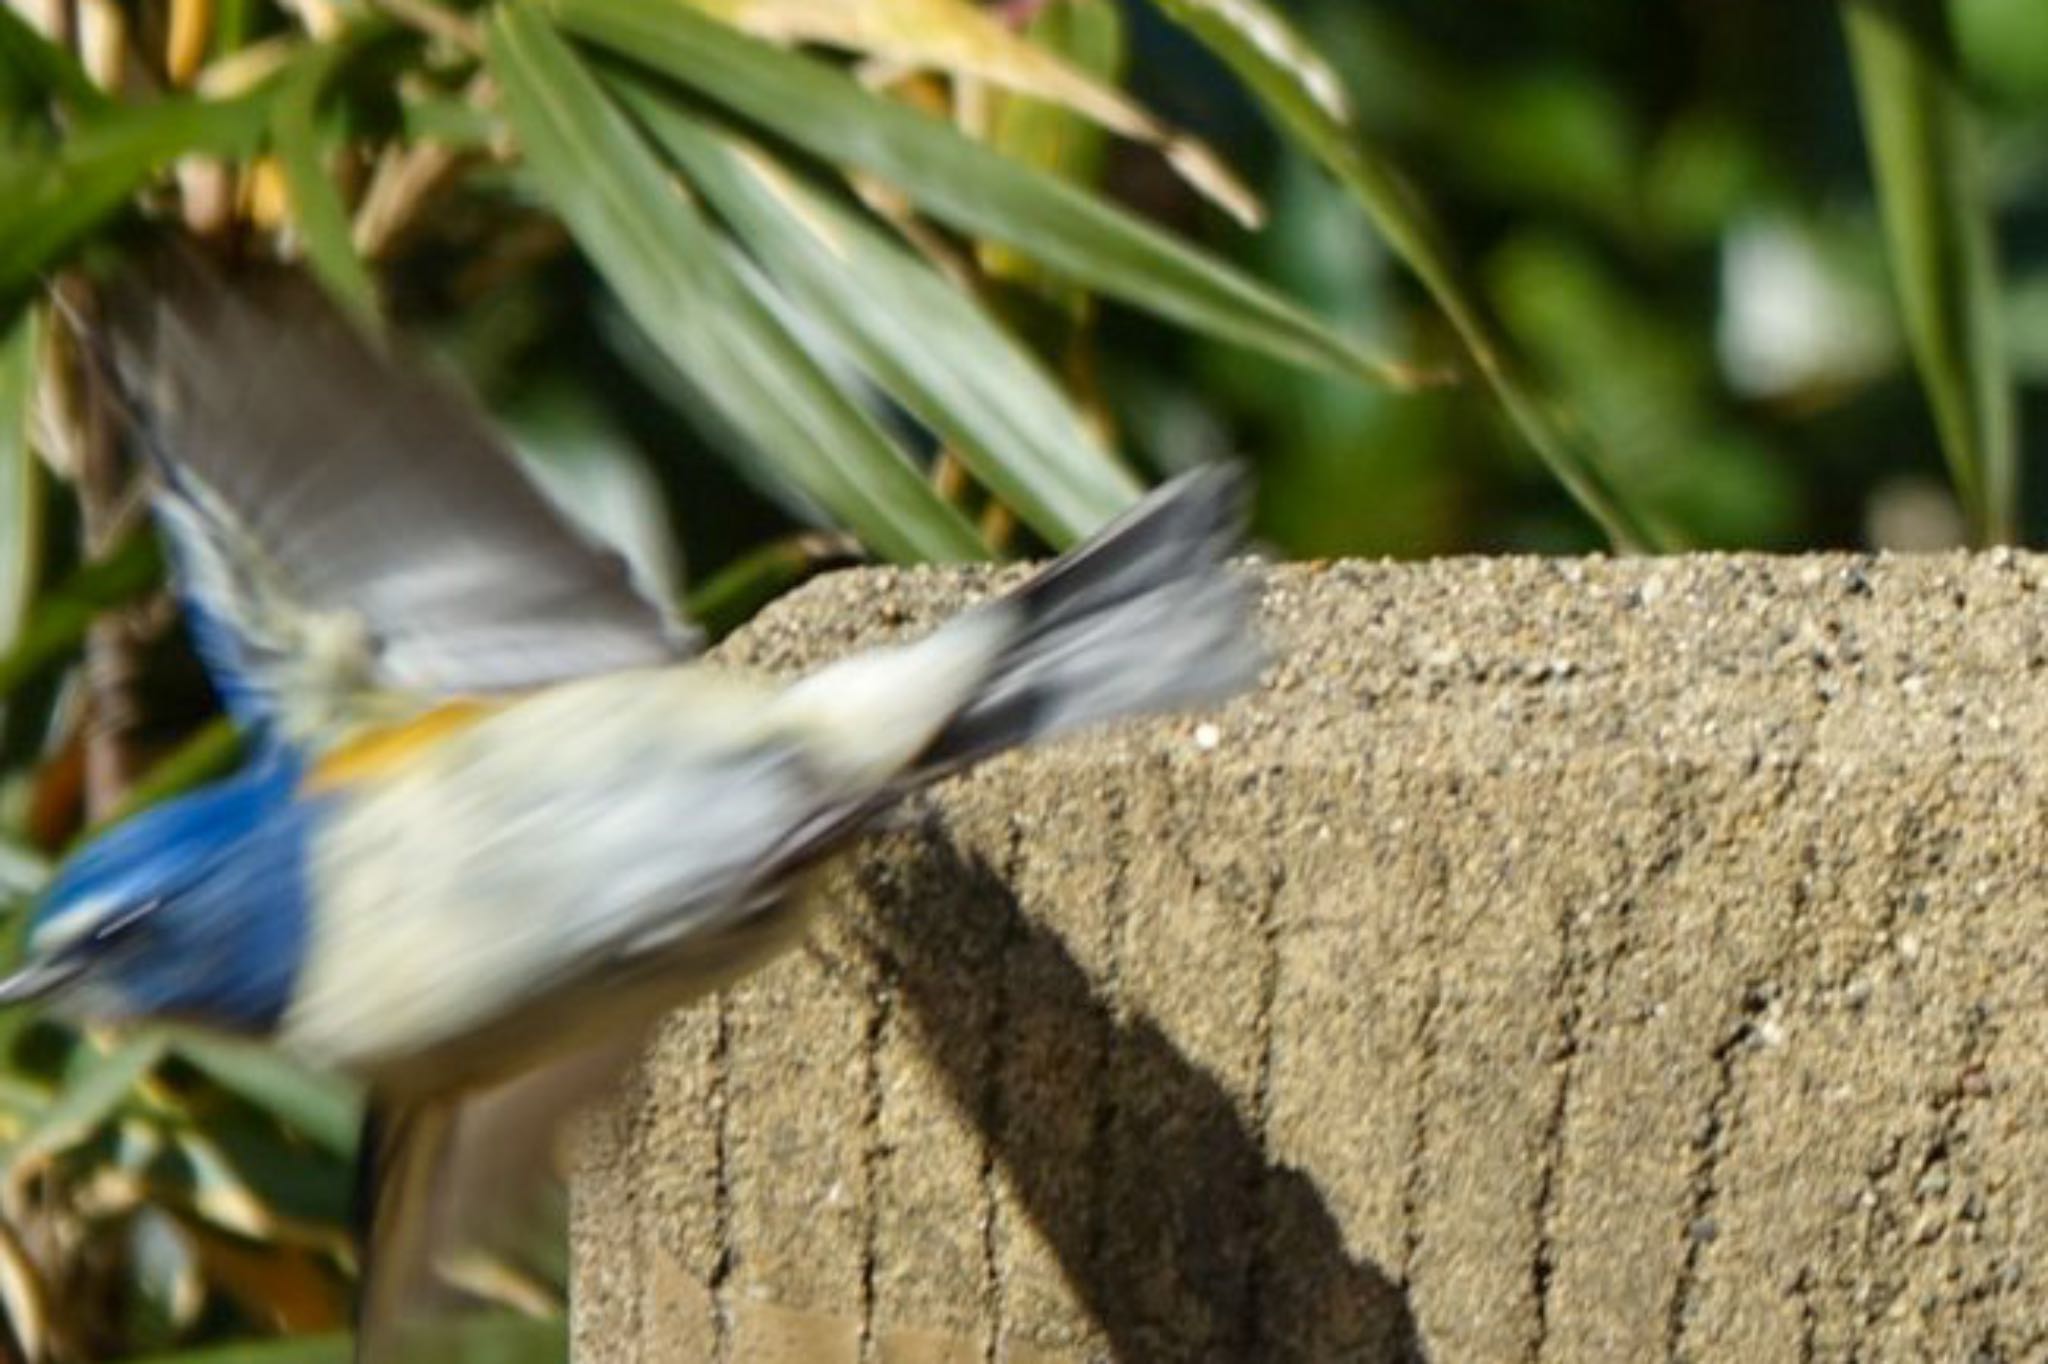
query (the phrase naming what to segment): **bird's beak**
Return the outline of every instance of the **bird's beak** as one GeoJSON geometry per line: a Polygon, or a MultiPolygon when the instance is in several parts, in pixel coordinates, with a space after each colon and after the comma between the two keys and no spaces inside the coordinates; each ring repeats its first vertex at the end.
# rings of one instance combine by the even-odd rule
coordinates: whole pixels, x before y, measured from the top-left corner
{"type": "Polygon", "coordinates": [[[9,976],[0,979],[0,1007],[31,1002],[44,998],[81,974],[84,968],[83,962],[60,958],[28,964],[9,976]]]}

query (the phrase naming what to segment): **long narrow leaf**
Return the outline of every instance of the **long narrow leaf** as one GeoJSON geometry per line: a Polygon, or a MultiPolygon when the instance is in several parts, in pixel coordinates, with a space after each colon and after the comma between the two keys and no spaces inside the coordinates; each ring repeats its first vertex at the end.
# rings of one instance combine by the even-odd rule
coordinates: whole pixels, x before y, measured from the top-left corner
{"type": "Polygon", "coordinates": [[[265,117],[264,99],[255,96],[231,101],[166,100],[108,111],[88,124],[50,155],[17,160],[0,171],[0,309],[20,301],[41,271],[49,268],[93,228],[117,210],[154,173],[185,154],[203,152],[219,156],[243,155],[255,145],[265,117]]]}
{"type": "Polygon", "coordinates": [[[2010,542],[2017,533],[2019,483],[2016,397],[2001,336],[1992,211],[1984,188],[1972,121],[1954,75],[1943,8],[1937,0],[1845,0],[1843,18],[1903,319],[1956,488],[1981,542],[2010,542]]]}
{"type": "Polygon", "coordinates": [[[134,1036],[107,1053],[97,1055],[70,1076],[63,1093],[6,1157],[15,1168],[62,1152],[89,1138],[114,1116],[139,1081],[157,1066],[165,1054],[167,1041],[156,1033],[134,1036]]]}
{"type": "Polygon", "coordinates": [[[837,388],[733,269],[724,243],[562,39],[531,8],[500,8],[489,32],[490,60],[532,174],[640,326],[782,473],[882,553],[897,560],[970,560],[984,555],[979,539],[959,513],[939,499],[870,418],[837,388]]]}
{"type": "Polygon", "coordinates": [[[1562,484],[1622,551],[1669,548],[1670,534],[1614,484],[1589,440],[1540,392],[1434,224],[1426,207],[1394,167],[1353,128],[1341,86],[1281,16],[1256,0],[1154,0],[1158,7],[1208,46],[1251,89],[1277,123],[1306,148],[1353,196],[1445,313],[1512,420],[1562,484]]]}
{"type": "Polygon", "coordinates": [[[39,466],[28,441],[29,407],[35,359],[34,314],[24,313],[10,333],[0,340],[0,656],[14,649],[32,603],[42,546],[42,493],[39,466]]]}
{"type": "Polygon", "coordinates": [[[1164,124],[1114,86],[1008,27],[991,12],[963,0],[691,0],[699,8],[744,31],[776,41],[793,40],[850,48],[903,67],[932,69],[1059,105],[1123,137],[1154,145],[1187,182],[1247,227],[1260,226],[1264,211],[1253,193],[1200,141],[1164,124]]]}
{"type": "Polygon", "coordinates": [[[1063,547],[1085,536],[1136,500],[1139,486],[1095,441],[1050,379],[974,302],[895,240],[807,188],[760,155],[723,138],[641,81],[623,78],[618,84],[629,105],[752,250],[761,256],[781,286],[900,402],[938,432],[986,485],[1053,544],[1063,547]]]}
{"type": "MultiPolygon", "coordinates": [[[[443,1361],[447,1364],[554,1364],[567,1356],[567,1331],[561,1322],[536,1321],[495,1313],[424,1326],[408,1338],[408,1356],[443,1361]]],[[[345,1364],[354,1357],[351,1338],[331,1335],[271,1341],[150,1357],[135,1364],[345,1364]]]]}
{"type": "Polygon", "coordinates": [[[325,151],[318,115],[328,85],[344,63],[358,51],[365,38],[385,31],[383,24],[371,22],[352,33],[317,45],[284,81],[274,104],[270,135],[282,169],[293,218],[309,264],[335,298],[356,313],[359,319],[373,320],[377,313],[377,290],[353,245],[348,211],[324,164],[325,151]]]}
{"type": "Polygon", "coordinates": [[[271,1048],[191,1030],[175,1028],[171,1034],[176,1052],[217,1082],[292,1125],[329,1152],[345,1160],[355,1153],[361,1114],[360,1096],[352,1085],[293,1063],[271,1048]]]}
{"type": "Polygon", "coordinates": [[[82,567],[54,589],[41,596],[10,648],[0,653],[0,701],[45,668],[78,649],[98,612],[130,601],[158,584],[162,575],[162,561],[153,535],[139,531],[118,544],[102,558],[82,567]]]}
{"type": "Polygon", "coordinates": [[[49,40],[6,4],[0,4],[0,69],[6,70],[12,77],[62,99],[77,113],[91,114],[107,108],[112,101],[94,85],[73,54],[49,40]]]}
{"type": "Polygon", "coordinates": [[[1236,270],[1052,175],[1008,160],[936,118],[876,96],[826,64],[761,43],[679,5],[646,6],[642,0],[547,0],[547,7],[572,32],[661,73],[826,160],[867,172],[894,185],[929,214],[968,232],[1012,246],[1084,284],[1197,330],[1304,365],[1328,368],[1391,384],[1412,383],[1413,375],[1377,357],[1236,270]]]}
{"type": "Polygon", "coordinates": [[[232,721],[223,715],[212,720],[155,763],[123,793],[102,823],[111,824],[231,771],[244,755],[241,734],[232,721]]]}
{"type": "Polygon", "coordinates": [[[138,1360],[135,1364],[350,1364],[354,1357],[352,1338],[344,1333],[253,1342],[195,1351],[154,1355],[138,1360]]]}

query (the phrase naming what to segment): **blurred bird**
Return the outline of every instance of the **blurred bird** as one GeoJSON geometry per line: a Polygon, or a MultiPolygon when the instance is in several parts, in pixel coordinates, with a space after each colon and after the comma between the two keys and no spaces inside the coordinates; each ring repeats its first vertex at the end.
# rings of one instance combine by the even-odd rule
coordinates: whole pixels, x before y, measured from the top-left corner
{"type": "Polygon", "coordinates": [[[606,1077],[657,1017],[762,962],[802,932],[800,877],[907,793],[993,753],[1103,720],[1223,699],[1255,677],[1245,589],[1221,564],[1240,534],[1242,480],[1220,467],[1181,477],[1010,595],[969,610],[918,642],[862,653],[780,686],[693,659],[697,637],[633,588],[620,561],[581,539],[520,473],[477,412],[422,371],[356,331],[304,275],[274,266],[224,270],[171,252],[111,290],[103,344],[153,473],[153,500],[197,646],[254,755],[239,775],[141,814],[97,839],[62,868],[31,916],[24,967],[0,986],[0,1002],[39,1000],[75,1020],[180,1019],[270,1039],[307,1062],[359,1076],[371,1097],[358,1199],[365,1240],[358,1357],[384,1359],[430,1261],[502,1196],[507,1171],[539,1161],[564,1104],[606,1077]]]}

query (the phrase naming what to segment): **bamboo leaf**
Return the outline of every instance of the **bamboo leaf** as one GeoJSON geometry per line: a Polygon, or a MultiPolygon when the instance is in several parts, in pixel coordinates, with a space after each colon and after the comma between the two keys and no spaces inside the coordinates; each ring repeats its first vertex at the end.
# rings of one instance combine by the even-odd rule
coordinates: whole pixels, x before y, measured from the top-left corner
{"type": "Polygon", "coordinates": [[[1014,32],[990,14],[961,0],[772,0],[690,0],[697,7],[746,32],[775,41],[805,41],[855,49],[903,66],[944,71],[1066,108],[1125,138],[1155,146],[1190,184],[1247,227],[1258,227],[1264,216],[1257,199],[1205,144],[1165,124],[1112,86],[1014,32]]]}
{"type": "Polygon", "coordinates": [[[723,138],[636,79],[618,83],[626,101],[709,201],[768,267],[784,290],[896,399],[933,428],[993,492],[1054,545],[1063,547],[1086,536],[1136,500],[1140,487],[1097,443],[1051,381],[975,302],[888,235],[810,189],[753,150],[723,138]]]}
{"type": "Polygon", "coordinates": [[[980,541],[963,517],[939,498],[867,415],[833,384],[732,264],[731,252],[572,51],[532,9],[517,6],[500,9],[490,29],[489,54],[530,171],[639,325],[748,438],[756,454],[884,554],[897,560],[968,560],[984,556],[980,541]]]}
{"type": "Polygon", "coordinates": [[[1985,189],[1972,119],[1957,82],[1943,8],[1936,0],[1846,0],[1841,10],[1904,323],[1956,489],[1981,543],[2010,543],[2017,535],[2019,492],[2017,401],[2002,338],[1991,204],[1985,189]]]}
{"type": "MultiPolygon", "coordinates": [[[[529,1320],[501,1314],[474,1314],[469,1317],[407,1329],[407,1358],[434,1359],[447,1364],[557,1364],[567,1356],[567,1330],[562,1322],[529,1320]]],[[[353,1357],[353,1341],[343,1334],[271,1341],[170,1355],[152,1356],[135,1364],[348,1364],[353,1357]]]]}
{"type": "Polygon", "coordinates": [[[1354,128],[1341,84],[1278,12],[1255,0],[1153,0],[1159,9],[1198,37],[1250,88],[1281,128],[1308,150],[1351,194],[1442,309],[1513,422],[1575,499],[1602,527],[1619,550],[1651,550],[1671,547],[1671,535],[1614,484],[1591,440],[1541,392],[1437,228],[1425,204],[1387,158],[1354,128]]]}
{"type": "Polygon", "coordinates": [[[820,572],[862,563],[858,544],[842,536],[809,532],[770,542],[738,558],[688,594],[686,616],[701,627],[710,642],[721,641],[768,604],[820,572]]]}
{"type": "Polygon", "coordinates": [[[127,537],[100,559],[80,567],[55,588],[43,594],[9,648],[0,654],[0,699],[4,699],[24,683],[80,647],[98,611],[129,602],[160,583],[163,567],[155,536],[143,530],[127,537]]]}
{"type": "Polygon", "coordinates": [[[73,54],[47,39],[11,7],[0,3],[0,70],[8,73],[10,79],[51,94],[68,103],[75,112],[90,115],[110,107],[110,98],[95,86],[73,54]]]}
{"type": "Polygon", "coordinates": [[[272,144],[282,169],[291,213],[309,264],[332,295],[365,322],[374,323],[378,313],[376,286],[353,245],[349,212],[325,166],[325,142],[319,126],[320,106],[331,81],[367,38],[385,32],[382,24],[366,23],[347,35],[316,45],[283,81],[274,104],[270,128],[272,144]]]}
{"type": "Polygon", "coordinates": [[[34,314],[25,312],[0,343],[0,656],[5,656],[19,641],[33,601],[42,550],[42,483],[39,464],[29,442],[29,412],[36,352],[34,314]]]}
{"type": "Polygon", "coordinates": [[[225,774],[237,765],[243,754],[241,735],[232,720],[217,716],[154,765],[124,793],[102,824],[117,823],[135,813],[225,774]]]}
{"type": "Polygon", "coordinates": [[[1245,275],[1053,175],[1008,160],[935,118],[876,96],[826,64],[761,43],[685,7],[644,5],[640,0],[548,0],[546,7],[571,32],[700,93],[820,158],[871,174],[896,186],[930,215],[970,233],[1008,244],[1088,286],[1199,331],[1303,365],[1327,368],[1394,385],[1410,385],[1417,376],[1368,352],[1245,275]]]}
{"type": "Polygon", "coordinates": [[[134,1364],[350,1364],[354,1357],[352,1337],[344,1333],[261,1341],[196,1351],[154,1355],[138,1360],[134,1364]]]}
{"type": "Polygon", "coordinates": [[[62,1152],[88,1139],[116,1114],[137,1084],[165,1057],[167,1039],[155,1033],[143,1033],[128,1039],[110,1051],[95,1054],[69,1075],[61,1095],[7,1155],[14,1170],[62,1152]]]}
{"type": "Polygon", "coordinates": [[[183,155],[202,152],[227,158],[248,153],[258,140],[266,112],[262,97],[225,101],[173,99],[109,110],[88,123],[50,154],[16,159],[0,169],[0,261],[0,321],[9,306],[18,305],[41,273],[55,264],[91,230],[119,209],[148,178],[183,155]]]}
{"type": "Polygon", "coordinates": [[[330,1153],[344,1160],[353,1158],[360,1126],[362,1101],[354,1085],[291,1062],[273,1048],[188,1029],[170,1029],[175,1053],[225,1088],[288,1123],[330,1153]]]}

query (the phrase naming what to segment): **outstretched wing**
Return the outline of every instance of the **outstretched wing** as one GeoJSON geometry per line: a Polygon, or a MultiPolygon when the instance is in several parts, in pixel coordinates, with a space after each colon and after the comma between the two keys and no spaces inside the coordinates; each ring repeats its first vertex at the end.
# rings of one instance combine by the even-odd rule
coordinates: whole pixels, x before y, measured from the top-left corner
{"type": "Polygon", "coordinates": [[[362,335],[303,272],[265,264],[224,271],[184,248],[163,253],[110,290],[104,334],[116,377],[159,479],[154,504],[172,540],[180,585],[202,651],[228,706],[245,725],[310,739],[335,729],[378,693],[430,698],[506,692],[575,676],[667,661],[691,650],[694,637],[634,588],[622,560],[585,540],[525,477],[475,409],[418,363],[396,355],[362,335]]]}

